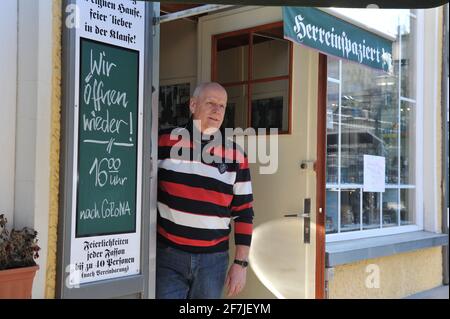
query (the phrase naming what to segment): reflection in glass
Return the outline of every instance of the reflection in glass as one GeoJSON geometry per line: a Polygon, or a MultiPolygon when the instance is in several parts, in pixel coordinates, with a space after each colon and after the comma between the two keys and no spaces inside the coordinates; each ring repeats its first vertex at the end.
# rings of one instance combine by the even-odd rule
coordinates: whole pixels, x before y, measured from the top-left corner
{"type": "Polygon", "coordinates": [[[334,231],[334,215],[338,197],[337,192],[341,189],[340,217],[341,221],[340,232],[362,229],[393,227],[415,223],[415,205],[414,188],[416,181],[415,175],[416,131],[415,121],[416,113],[416,100],[417,28],[417,19],[407,10],[383,10],[383,19],[375,19],[375,11],[350,9],[334,9],[368,25],[376,24],[376,29],[387,32],[397,39],[392,43],[392,66],[387,73],[333,57],[327,57],[327,75],[329,80],[327,87],[327,166],[326,174],[327,191],[327,208],[332,211],[327,213],[327,233],[334,231]],[[385,157],[386,169],[385,180],[387,188],[383,193],[361,193],[356,189],[363,187],[364,175],[363,159],[365,154],[385,157]],[[361,208],[362,206],[362,219],[359,215],[361,208]],[[332,78],[340,82],[335,84],[332,78]],[[354,190],[344,189],[350,187],[354,190]]]}
{"type": "Polygon", "coordinates": [[[395,36],[399,23],[402,24],[402,19],[403,19],[409,16],[409,13],[415,11],[410,9],[372,9],[362,8],[364,9],[356,8],[330,8],[330,10],[338,12],[342,15],[350,18],[356,21],[373,29],[382,31],[393,36],[395,36]]]}
{"type": "Polygon", "coordinates": [[[409,14],[404,16],[400,25],[401,43],[401,96],[412,99],[416,98],[416,60],[416,52],[415,48],[416,42],[416,34],[415,30],[416,26],[416,18],[411,17],[409,14]]]}
{"type": "Polygon", "coordinates": [[[398,226],[398,211],[399,207],[398,196],[398,189],[386,189],[382,197],[382,209],[383,219],[382,226],[383,228],[388,227],[398,226]]]}
{"type": "Polygon", "coordinates": [[[275,81],[256,83],[252,85],[252,102],[251,125],[254,129],[263,128],[278,128],[280,133],[288,131],[288,118],[289,120],[288,111],[288,98],[289,80],[278,80],[280,81],[275,81]]]}
{"type": "MultiPolygon", "coordinates": [[[[354,63],[342,61],[342,79],[341,112],[341,183],[363,184],[363,155],[374,155],[386,157],[389,175],[396,171],[392,167],[397,167],[395,159],[399,155],[392,156],[392,140],[387,139],[386,131],[396,127],[397,116],[391,111],[397,109],[395,93],[396,82],[394,76],[387,76],[385,72],[359,66],[354,63]]],[[[394,180],[393,176],[386,178],[390,181],[394,180]]]]}
{"type": "Polygon", "coordinates": [[[415,163],[414,159],[415,147],[416,140],[415,139],[415,104],[403,101],[402,101],[401,105],[400,120],[401,120],[400,137],[401,141],[400,142],[401,147],[400,160],[401,184],[415,184],[415,163]]]}
{"type": "Polygon", "coordinates": [[[339,80],[339,59],[336,58],[332,56],[327,56],[327,76],[337,80],[339,80]]]}
{"type": "Polygon", "coordinates": [[[363,192],[363,229],[369,229],[380,228],[380,193],[367,192],[363,192]]]}
{"type": "Polygon", "coordinates": [[[249,38],[249,34],[242,34],[223,38],[217,40],[217,80],[221,83],[230,83],[248,80],[248,58],[249,38]]]}
{"type": "MultiPolygon", "coordinates": [[[[384,153],[386,169],[385,184],[396,184],[398,181],[398,133],[399,129],[398,124],[398,107],[393,107],[387,103],[381,107],[380,114],[381,119],[380,122],[380,138],[382,139],[384,147],[384,153]]],[[[395,103],[397,103],[397,99],[395,99],[395,103]]]]}
{"type": "Polygon", "coordinates": [[[327,140],[326,179],[327,183],[338,184],[338,145],[339,123],[339,85],[336,83],[328,82],[327,93],[327,140]]]}
{"type": "Polygon", "coordinates": [[[248,113],[247,108],[248,103],[247,92],[247,85],[236,85],[238,86],[225,87],[228,97],[227,106],[225,111],[225,115],[224,122],[221,127],[228,128],[240,128],[244,129],[247,128],[247,117],[248,113]]]}
{"type": "Polygon", "coordinates": [[[234,129],[236,128],[235,123],[235,115],[236,103],[232,102],[227,102],[227,104],[225,112],[224,119],[222,124],[222,128],[230,128],[234,129]]]}
{"type": "Polygon", "coordinates": [[[414,197],[415,190],[413,189],[401,189],[400,192],[400,209],[401,207],[400,216],[400,224],[403,225],[410,225],[415,223],[415,216],[414,201],[415,195],[414,197]]]}
{"type": "Polygon", "coordinates": [[[360,230],[360,189],[341,189],[341,232],[344,232],[360,230]]]}
{"type": "Polygon", "coordinates": [[[257,31],[258,32],[253,33],[253,79],[270,78],[270,77],[285,76],[289,74],[289,42],[283,38],[283,27],[281,26],[275,28],[257,31]]]}
{"type": "Polygon", "coordinates": [[[163,129],[170,127],[183,126],[188,122],[189,116],[190,85],[190,83],[181,83],[183,84],[165,85],[161,86],[159,92],[159,128],[163,129]]]}
{"type": "Polygon", "coordinates": [[[337,233],[338,231],[338,195],[339,193],[337,189],[328,189],[326,192],[326,234],[333,233],[337,233]]]}

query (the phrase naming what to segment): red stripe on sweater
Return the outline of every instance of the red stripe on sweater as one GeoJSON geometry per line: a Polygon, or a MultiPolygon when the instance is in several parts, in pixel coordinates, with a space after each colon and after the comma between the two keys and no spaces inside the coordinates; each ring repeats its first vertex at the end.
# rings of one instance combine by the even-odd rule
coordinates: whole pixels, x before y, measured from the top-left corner
{"type": "Polygon", "coordinates": [[[203,240],[198,240],[190,239],[183,237],[171,234],[166,231],[160,226],[158,226],[158,233],[160,234],[169,240],[177,244],[182,245],[192,246],[203,247],[209,247],[214,246],[226,240],[228,240],[229,236],[224,237],[209,241],[203,240]]]}
{"type": "Polygon", "coordinates": [[[174,146],[181,147],[187,147],[191,148],[192,144],[190,140],[188,139],[182,139],[181,136],[177,135],[173,135],[172,138],[175,138],[171,140],[171,134],[164,134],[159,137],[158,146],[163,147],[170,147],[174,146]]]}
{"type": "Polygon", "coordinates": [[[235,222],[235,233],[238,234],[252,235],[253,226],[252,224],[239,222],[235,222]]]}
{"type": "Polygon", "coordinates": [[[170,195],[184,198],[194,200],[212,203],[221,206],[228,207],[232,201],[233,195],[226,194],[202,188],[188,186],[181,184],[170,182],[164,181],[160,181],[159,185],[162,190],[170,194],[170,195]]]}
{"type": "Polygon", "coordinates": [[[252,203],[250,202],[251,203],[247,203],[240,206],[234,206],[230,209],[235,212],[241,211],[245,209],[250,208],[252,207],[252,203]]]}
{"type": "Polygon", "coordinates": [[[239,168],[244,169],[248,168],[248,161],[243,154],[239,151],[234,149],[226,148],[223,146],[214,146],[204,151],[219,157],[224,158],[229,161],[239,163],[239,168]]]}

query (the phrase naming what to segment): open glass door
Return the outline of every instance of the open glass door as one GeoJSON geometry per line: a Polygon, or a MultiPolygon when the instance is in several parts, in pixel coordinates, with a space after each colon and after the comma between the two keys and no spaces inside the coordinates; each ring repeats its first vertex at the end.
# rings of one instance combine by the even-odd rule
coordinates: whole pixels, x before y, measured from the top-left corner
{"type": "MultiPolygon", "coordinates": [[[[324,173],[325,158],[319,159],[318,153],[325,153],[325,142],[319,148],[318,130],[325,139],[325,124],[318,127],[318,101],[324,105],[322,109],[326,111],[325,102],[318,100],[319,95],[326,98],[326,87],[319,90],[319,53],[284,39],[281,8],[255,8],[246,13],[239,10],[231,10],[226,14],[212,14],[191,20],[177,20],[161,24],[161,57],[159,107],[160,124],[180,125],[185,117],[189,95],[193,93],[196,84],[213,80],[224,86],[228,94],[228,102],[223,127],[243,130],[236,140],[244,149],[249,157],[254,201],[254,229],[246,287],[237,297],[242,298],[314,298],[323,296],[323,280],[324,231],[318,215],[320,198],[317,188],[325,190],[325,183],[318,183],[319,172],[324,173]],[[184,52],[183,61],[168,58],[177,52],[184,52]],[[254,133],[246,133],[248,128],[254,133]],[[323,238],[321,243],[316,237],[323,238]]],[[[234,243],[230,242],[230,263],[234,255],[234,243]]]]}
{"type": "MultiPolygon", "coordinates": [[[[244,297],[259,298],[309,298],[322,297],[323,285],[315,281],[323,282],[323,266],[316,267],[316,262],[323,262],[324,244],[324,230],[316,225],[323,225],[317,213],[324,204],[318,205],[324,197],[324,191],[325,141],[325,125],[319,125],[318,104],[322,103],[325,111],[326,86],[319,87],[319,53],[291,43],[283,38],[282,22],[278,22],[221,34],[213,36],[213,79],[225,86],[229,96],[229,107],[233,110],[232,127],[255,129],[256,135],[245,134],[241,142],[250,158],[255,214],[253,239],[250,255],[251,268],[246,288],[243,293],[244,297]],[[321,243],[316,243],[316,235],[321,239],[321,243]],[[324,98],[318,101],[319,94],[324,98]],[[319,159],[317,154],[323,154],[319,159]]],[[[326,85],[326,69],[323,73],[326,85]]],[[[323,113],[319,119],[326,118],[323,113]]]]}

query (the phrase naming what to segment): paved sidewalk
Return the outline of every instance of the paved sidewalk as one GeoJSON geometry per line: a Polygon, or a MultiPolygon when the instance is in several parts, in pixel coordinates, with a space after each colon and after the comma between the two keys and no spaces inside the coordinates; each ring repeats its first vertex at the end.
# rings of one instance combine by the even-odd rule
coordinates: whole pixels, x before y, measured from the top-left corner
{"type": "Polygon", "coordinates": [[[406,299],[449,299],[449,287],[447,284],[446,286],[442,286],[426,291],[411,295],[405,298],[406,299]]]}

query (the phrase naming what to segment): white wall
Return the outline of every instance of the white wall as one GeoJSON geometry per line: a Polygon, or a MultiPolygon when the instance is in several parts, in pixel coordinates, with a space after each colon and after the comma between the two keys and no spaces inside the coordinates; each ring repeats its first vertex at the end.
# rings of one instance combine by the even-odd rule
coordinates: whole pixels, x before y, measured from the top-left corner
{"type": "Polygon", "coordinates": [[[196,80],[197,62],[197,27],[196,22],[182,19],[171,22],[163,23],[160,28],[160,85],[165,85],[191,82],[191,92],[193,92],[196,80]]]}
{"type": "Polygon", "coordinates": [[[52,43],[52,0],[33,1],[29,0],[1,0],[0,5],[0,43],[3,47],[0,51],[0,159],[0,213],[6,213],[10,227],[21,228],[26,226],[35,228],[38,232],[39,244],[41,248],[40,256],[37,261],[40,267],[33,284],[33,298],[41,298],[45,297],[45,287],[47,256],[49,200],[50,123],[51,105],[52,43]]]}
{"type": "Polygon", "coordinates": [[[13,215],[14,207],[14,183],[15,161],[15,142],[16,116],[16,93],[17,71],[17,0],[4,0],[0,2],[0,42],[2,46],[0,53],[0,146],[1,153],[0,160],[0,214],[5,214],[8,219],[8,224],[12,225],[14,221],[13,215]]]}
{"type": "Polygon", "coordinates": [[[422,138],[423,146],[423,166],[422,170],[423,186],[423,204],[424,220],[423,222],[424,230],[434,232],[441,233],[440,195],[441,196],[439,185],[441,175],[439,171],[441,167],[440,147],[440,97],[440,82],[441,76],[440,71],[442,48],[440,45],[441,39],[441,35],[438,31],[440,26],[439,21],[439,8],[431,9],[423,10],[424,14],[424,34],[423,43],[423,53],[423,99],[417,101],[422,103],[423,107],[423,117],[418,117],[423,119],[423,134],[422,138]]]}
{"type": "Polygon", "coordinates": [[[15,184],[14,225],[17,229],[26,226],[34,227],[38,232],[39,243],[41,250],[38,262],[40,269],[36,275],[33,286],[33,298],[43,298],[45,294],[45,287],[47,256],[49,204],[50,151],[51,129],[50,121],[51,107],[52,45],[52,0],[46,0],[32,1],[28,0],[18,0],[18,59],[16,139],[15,184]]]}

